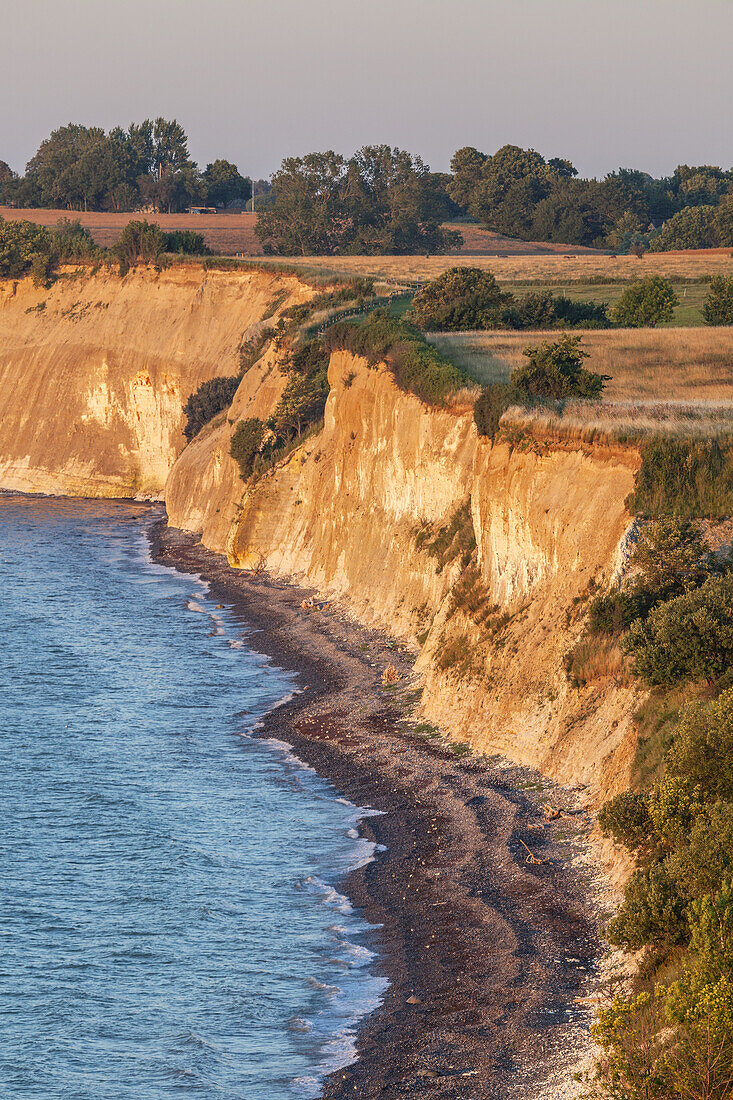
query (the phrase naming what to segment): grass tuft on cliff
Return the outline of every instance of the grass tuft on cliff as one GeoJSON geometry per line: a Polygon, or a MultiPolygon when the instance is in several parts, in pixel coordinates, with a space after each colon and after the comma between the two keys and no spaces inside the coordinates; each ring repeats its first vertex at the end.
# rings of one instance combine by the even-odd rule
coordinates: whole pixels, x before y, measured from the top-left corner
{"type": "Polygon", "coordinates": [[[382,310],[376,310],[359,324],[350,322],[335,325],[325,334],[324,341],[327,352],[345,350],[366,359],[371,368],[384,361],[389,367],[399,388],[415,395],[427,404],[442,405],[451,393],[472,383],[464,372],[444,358],[436,348],[426,342],[419,331],[382,310]]]}

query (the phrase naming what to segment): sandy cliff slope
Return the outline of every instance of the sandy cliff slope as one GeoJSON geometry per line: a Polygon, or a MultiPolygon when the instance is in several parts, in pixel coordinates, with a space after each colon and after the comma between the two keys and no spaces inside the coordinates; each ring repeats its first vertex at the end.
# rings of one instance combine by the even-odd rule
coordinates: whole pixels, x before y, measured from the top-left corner
{"type": "Polygon", "coordinates": [[[182,404],[201,382],[217,375],[238,373],[238,349],[268,315],[272,318],[288,306],[307,299],[312,292],[296,279],[258,270],[208,271],[197,264],[161,270],[136,269],[123,279],[102,269],[95,275],[67,273],[48,289],[34,287],[32,280],[0,281],[0,488],[71,495],[104,496],[161,496],[169,470],[184,444],[182,404]]]}
{"type": "Polygon", "coordinates": [[[264,558],[272,574],[292,577],[343,600],[361,620],[385,627],[421,649],[418,666],[424,678],[423,708],[426,716],[484,752],[499,751],[566,781],[586,783],[601,794],[626,785],[634,741],[631,717],[637,699],[632,688],[603,670],[581,688],[570,685],[563,660],[582,630],[582,612],[593,589],[609,580],[617,563],[619,544],[630,522],[624,502],[634,482],[635,453],[598,448],[491,445],[477,437],[470,409],[458,406],[438,410],[397,389],[387,368],[372,369],[346,353],[335,353],[329,366],[330,391],[323,429],[253,486],[244,487],[228,454],[228,440],[237,416],[267,415],[279,396],[282,376],[269,361],[245,378],[230,415],[187,448],[173,468],[166,491],[171,524],[201,533],[207,547],[228,554],[231,564],[245,568],[264,558]],[[462,551],[441,562],[428,545],[460,512],[477,549],[467,574],[462,551]]]}

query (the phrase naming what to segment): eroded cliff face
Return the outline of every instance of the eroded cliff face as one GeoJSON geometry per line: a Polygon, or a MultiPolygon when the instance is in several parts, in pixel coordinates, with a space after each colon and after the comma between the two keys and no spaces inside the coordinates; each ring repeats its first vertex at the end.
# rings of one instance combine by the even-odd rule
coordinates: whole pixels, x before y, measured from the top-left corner
{"type": "Polygon", "coordinates": [[[630,522],[624,502],[633,485],[637,457],[631,452],[528,444],[524,450],[478,439],[468,406],[435,409],[398,390],[387,367],[373,369],[346,353],[335,353],[329,368],[330,391],[323,429],[255,484],[245,488],[227,451],[237,417],[270,415],[285,382],[271,357],[246,375],[230,413],[187,447],[171,473],[166,493],[171,523],[203,534],[204,543],[244,569],[263,559],[274,576],[290,577],[343,601],[361,620],[384,627],[421,650],[417,666],[424,683],[422,707],[426,717],[483,752],[500,752],[567,782],[583,783],[602,796],[626,786],[634,745],[631,716],[638,700],[632,687],[602,668],[582,687],[570,685],[563,660],[582,632],[582,613],[595,586],[608,582],[617,564],[619,544],[630,522]],[[435,537],[463,524],[463,539],[455,553],[436,554],[435,537]]]}
{"type": "Polygon", "coordinates": [[[136,268],[123,279],[104,270],[94,275],[66,273],[48,289],[34,287],[32,280],[0,281],[0,487],[19,491],[91,496],[162,496],[166,478],[184,443],[182,406],[189,394],[210,377],[238,373],[238,347],[256,332],[265,316],[271,324],[283,309],[308,299],[313,292],[293,278],[258,270],[208,271],[197,264],[160,270],[136,268]]]}

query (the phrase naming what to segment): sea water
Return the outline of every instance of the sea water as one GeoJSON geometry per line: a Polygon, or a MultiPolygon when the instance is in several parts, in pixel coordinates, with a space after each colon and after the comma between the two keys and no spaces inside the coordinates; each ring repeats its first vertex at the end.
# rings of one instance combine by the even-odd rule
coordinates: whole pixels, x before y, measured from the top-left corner
{"type": "Polygon", "coordinates": [[[151,1100],[158,1097],[273,1099],[317,1096],[323,1074],[352,1060],[355,1021],[378,1002],[384,982],[371,974],[373,956],[364,943],[369,929],[334,885],[348,868],[372,853],[354,829],[360,812],[293,757],[286,745],[257,738],[257,719],[295,688],[293,679],[247,646],[245,626],[213,603],[201,581],[150,562],[145,534],[151,511],[144,505],[43,499],[0,493],[0,1097],[96,1100],[151,1100]]]}

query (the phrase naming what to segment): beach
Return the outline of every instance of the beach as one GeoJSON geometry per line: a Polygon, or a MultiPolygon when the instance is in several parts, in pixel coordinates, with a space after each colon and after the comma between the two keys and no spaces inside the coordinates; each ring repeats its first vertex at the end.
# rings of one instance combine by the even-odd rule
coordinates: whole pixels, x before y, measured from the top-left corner
{"type": "Polygon", "coordinates": [[[247,644],[296,674],[300,691],[266,716],[259,734],[288,742],[298,756],[356,805],[380,811],[361,820],[359,834],[379,845],[375,859],[350,873],[338,887],[376,928],[369,945],[379,956],[374,969],[390,981],[380,1008],[361,1022],[355,1063],[327,1078],[322,1097],[390,1098],[419,1096],[436,1100],[490,1100],[541,1096],[547,1081],[571,1066],[587,1045],[590,1013],[582,1002],[592,985],[600,943],[587,852],[588,815],[582,809],[583,792],[556,786],[532,771],[461,751],[412,714],[418,698],[411,673],[415,655],[386,635],[355,623],[342,608],[317,598],[314,592],[280,580],[230,568],[225,559],[206,551],[194,536],[169,528],[161,518],[150,527],[151,548],[155,560],[208,581],[211,596],[227,606],[244,625],[247,644]],[[392,665],[394,683],[382,684],[384,670],[392,665]]]}

